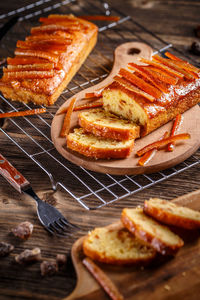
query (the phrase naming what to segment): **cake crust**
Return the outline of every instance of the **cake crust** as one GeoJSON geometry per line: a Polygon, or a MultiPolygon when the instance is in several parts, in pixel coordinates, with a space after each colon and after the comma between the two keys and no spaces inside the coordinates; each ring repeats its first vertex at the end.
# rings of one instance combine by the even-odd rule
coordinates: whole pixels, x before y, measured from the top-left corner
{"type": "Polygon", "coordinates": [[[137,237],[149,245],[150,245],[157,251],[163,255],[174,255],[184,244],[183,240],[179,237],[170,231],[168,227],[161,225],[149,217],[148,217],[143,214],[143,210],[141,208],[137,208],[135,209],[137,213],[139,212],[141,220],[139,222],[135,220],[134,221],[134,217],[130,217],[128,213],[132,210],[130,209],[123,209],[121,217],[121,220],[124,226],[137,237]],[[157,234],[158,227],[162,228],[163,232],[167,235],[170,234],[173,238],[175,242],[173,243],[167,242],[166,239],[162,239],[162,237],[157,234]],[[156,228],[154,233],[152,233],[153,229],[152,230],[147,230],[146,231],[145,226],[149,227],[151,229],[152,223],[151,225],[152,221],[155,226],[155,228],[156,228]],[[148,224],[148,220],[150,220],[151,224],[148,224]]]}
{"type": "Polygon", "coordinates": [[[179,227],[181,227],[187,229],[196,229],[200,228],[200,213],[191,209],[184,207],[176,205],[176,204],[169,201],[156,198],[153,198],[149,200],[144,202],[144,212],[148,215],[161,222],[168,225],[173,225],[179,227]]]}

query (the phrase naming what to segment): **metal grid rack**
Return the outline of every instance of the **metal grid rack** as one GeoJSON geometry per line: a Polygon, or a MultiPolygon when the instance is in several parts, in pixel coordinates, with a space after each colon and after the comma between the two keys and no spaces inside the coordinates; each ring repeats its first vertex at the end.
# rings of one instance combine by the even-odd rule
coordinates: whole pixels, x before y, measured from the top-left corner
{"type": "MultiPolygon", "coordinates": [[[[13,53],[17,39],[22,39],[26,36],[40,14],[47,15],[51,12],[64,14],[73,13],[76,15],[93,14],[120,15],[120,21],[107,24],[97,23],[99,26],[99,35],[97,45],[77,74],[60,97],[54,106],[50,107],[44,117],[40,115],[29,118],[24,117],[19,119],[10,119],[14,128],[15,132],[25,135],[29,142],[25,144],[17,135],[13,136],[9,135],[2,127],[0,129],[16,146],[39,166],[49,177],[53,190],[59,187],[68,193],[86,209],[95,209],[111,203],[140,191],[183,171],[199,163],[200,161],[198,153],[177,166],[167,170],[149,175],[115,176],[107,174],[99,174],[74,165],[65,159],[56,151],[50,137],[50,128],[53,117],[57,110],[66,100],[79,91],[97,83],[107,76],[112,66],[112,55],[113,51],[119,44],[130,41],[139,41],[144,42],[151,46],[157,52],[164,53],[166,49],[171,48],[169,51],[178,52],[179,56],[186,57],[190,60],[183,52],[175,48],[170,44],[164,41],[159,37],[128,16],[124,15],[115,9],[100,1],[85,1],[67,0],[60,2],[49,0],[43,0],[0,16],[1,23],[11,16],[20,14],[20,18],[18,22],[3,39],[2,43],[1,57],[6,57],[13,53]],[[50,157],[53,164],[47,166],[50,157]],[[9,52],[6,46],[9,42],[9,52]]],[[[11,102],[0,95],[2,102],[1,112],[10,111],[16,111],[20,109],[32,109],[33,105],[11,102]]],[[[192,63],[197,64],[192,59],[192,63]]]]}

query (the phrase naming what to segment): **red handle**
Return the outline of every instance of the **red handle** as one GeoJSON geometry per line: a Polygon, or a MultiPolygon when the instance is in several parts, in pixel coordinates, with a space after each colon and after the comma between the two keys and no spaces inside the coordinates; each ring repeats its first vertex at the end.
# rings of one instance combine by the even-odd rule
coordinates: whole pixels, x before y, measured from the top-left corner
{"type": "Polygon", "coordinates": [[[23,187],[29,184],[29,183],[23,175],[19,172],[0,154],[0,173],[15,189],[21,193],[23,187]]]}

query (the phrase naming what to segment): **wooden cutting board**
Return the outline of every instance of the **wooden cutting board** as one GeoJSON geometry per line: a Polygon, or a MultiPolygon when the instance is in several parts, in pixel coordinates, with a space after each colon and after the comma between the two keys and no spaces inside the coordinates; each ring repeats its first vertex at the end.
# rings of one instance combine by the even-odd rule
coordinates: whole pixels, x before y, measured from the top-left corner
{"type": "MultiPolygon", "coordinates": [[[[147,298],[150,300],[184,300],[196,300],[200,299],[200,231],[178,230],[177,233],[179,233],[184,240],[185,244],[175,257],[170,259],[161,258],[153,262],[152,265],[144,268],[131,266],[127,267],[119,267],[109,266],[101,263],[99,265],[104,272],[112,279],[126,300],[134,299],[135,300],[143,300],[147,298]]],[[[105,293],[96,281],[82,264],[82,260],[84,257],[82,250],[83,237],[76,241],[73,246],[71,252],[73,261],[77,275],[77,284],[73,293],[64,300],[102,300],[110,299],[105,293]]],[[[200,190],[182,196],[173,200],[173,202],[189,207],[196,210],[200,210],[200,190]]]]}
{"type": "MultiPolygon", "coordinates": [[[[200,109],[198,105],[185,112],[183,122],[179,133],[189,132],[192,139],[179,142],[177,142],[174,152],[159,151],[154,157],[148,165],[144,166],[138,166],[138,158],[136,155],[137,150],[141,149],[146,145],[161,138],[165,131],[171,131],[172,126],[172,122],[169,122],[156,130],[147,136],[136,140],[134,148],[130,156],[125,159],[95,160],[84,156],[67,148],[66,143],[66,139],[60,137],[60,133],[65,115],[65,114],[58,115],[63,109],[68,107],[72,98],[77,97],[76,105],[87,103],[88,101],[83,101],[86,92],[93,92],[104,87],[112,82],[113,77],[117,74],[120,68],[125,66],[130,62],[134,62],[138,63],[138,57],[151,58],[153,50],[147,45],[142,43],[130,42],[117,47],[114,53],[114,61],[113,68],[109,76],[100,83],[80,92],[65,102],[58,111],[53,120],[51,128],[51,134],[52,140],[56,148],[61,155],[70,161],[89,170],[117,175],[127,175],[149,173],[153,173],[173,166],[183,161],[193,154],[200,147],[200,121],[200,109]]],[[[71,123],[71,130],[78,125],[78,112],[73,112],[71,123]]]]}

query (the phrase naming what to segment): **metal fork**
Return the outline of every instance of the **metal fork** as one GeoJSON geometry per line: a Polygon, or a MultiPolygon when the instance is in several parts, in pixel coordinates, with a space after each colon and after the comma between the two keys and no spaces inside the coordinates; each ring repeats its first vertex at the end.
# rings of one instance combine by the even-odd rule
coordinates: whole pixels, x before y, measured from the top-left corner
{"type": "Polygon", "coordinates": [[[23,192],[31,197],[36,201],[37,205],[37,214],[40,221],[45,228],[52,234],[62,237],[66,237],[72,234],[72,229],[78,229],[79,227],[69,222],[56,208],[49,204],[43,201],[38,197],[25,177],[13,166],[0,154],[0,173],[15,189],[21,193],[23,192]]]}

